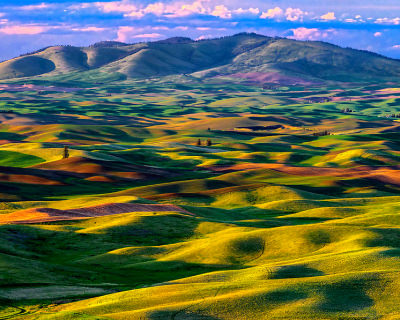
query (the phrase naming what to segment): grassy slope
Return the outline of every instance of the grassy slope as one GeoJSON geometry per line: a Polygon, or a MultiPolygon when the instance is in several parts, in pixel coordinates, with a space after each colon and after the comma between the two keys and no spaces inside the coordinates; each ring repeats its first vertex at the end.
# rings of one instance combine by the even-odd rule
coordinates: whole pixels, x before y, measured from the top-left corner
{"type": "MultiPolygon", "coordinates": [[[[221,93],[221,84],[181,82],[167,83],[165,79],[151,84],[129,82],[73,92],[49,92],[39,96],[34,92],[2,92],[11,98],[5,105],[26,114],[4,116],[0,134],[3,166],[0,173],[1,199],[0,212],[4,214],[37,208],[68,210],[112,203],[145,203],[176,204],[190,212],[127,212],[84,220],[0,226],[0,316],[18,319],[355,319],[394,319],[398,317],[399,219],[397,214],[399,197],[398,171],[400,146],[396,119],[383,119],[375,116],[397,112],[392,98],[369,103],[364,110],[359,96],[369,96],[371,87],[298,89],[279,88],[273,91],[235,84],[226,85],[221,93]],[[295,103],[293,97],[340,95],[336,89],[347,91],[354,101],[315,104],[295,103]],[[273,126],[279,124],[283,127],[258,131],[237,127],[273,126]],[[64,144],[70,145],[70,159],[61,160],[64,144]],[[336,135],[317,137],[312,133],[328,130],[336,135]],[[358,111],[348,115],[340,111],[346,105],[358,111]],[[214,143],[209,148],[203,144],[208,137],[214,143]],[[194,146],[199,138],[203,141],[202,147],[194,146]],[[240,106],[247,98],[254,102],[240,106]]],[[[387,84],[376,84],[375,90],[384,88],[387,84]]],[[[58,85],[68,86],[70,79],[58,85]]]]}
{"type": "Polygon", "coordinates": [[[1,79],[11,79],[46,74],[70,74],[69,77],[76,77],[82,80],[88,77],[95,79],[99,82],[105,80],[104,74],[114,74],[117,80],[122,76],[130,78],[156,77],[166,75],[194,73],[196,77],[210,77],[240,73],[259,74],[278,73],[282,76],[281,82],[328,80],[351,81],[363,81],[394,77],[400,73],[400,65],[398,61],[380,56],[372,53],[342,48],[322,42],[302,42],[286,39],[276,39],[253,34],[239,34],[230,37],[201,41],[184,41],[180,43],[166,41],[114,46],[110,47],[98,45],[87,48],[65,47],[50,47],[42,51],[1,63],[0,68],[1,79]]]}

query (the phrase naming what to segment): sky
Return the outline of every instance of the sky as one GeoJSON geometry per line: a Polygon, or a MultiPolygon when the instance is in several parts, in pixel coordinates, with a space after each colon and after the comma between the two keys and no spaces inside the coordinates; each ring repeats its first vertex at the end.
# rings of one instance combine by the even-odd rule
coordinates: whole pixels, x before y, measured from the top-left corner
{"type": "Polygon", "coordinates": [[[243,32],[254,32],[269,36],[277,36],[300,40],[321,40],[342,46],[372,51],[394,58],[400,58],[400,0],[301,0],[295,1],[281,0],[140,0],[99,1],[48,0],[0,0],[0,60],[6,60],[50,45],[65,45],[86,46],[100,41],[111,40],[129,43],[159,40],[175,36],[182,36],[197,39],[215,38],[243,32]]]}

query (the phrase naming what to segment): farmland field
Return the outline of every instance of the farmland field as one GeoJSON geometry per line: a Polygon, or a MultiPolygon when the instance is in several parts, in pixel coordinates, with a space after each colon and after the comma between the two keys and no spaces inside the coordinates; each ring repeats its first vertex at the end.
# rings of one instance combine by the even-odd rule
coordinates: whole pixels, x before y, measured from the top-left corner
{"type": "Polygon", "coordinates": [[[263,86],[243,79],[221,78],[201,81],[193,77],[182,75],[140,80],[121,80],[108,83],[90,79],[77,81],[71,76],[57,76],[1,82],[0,94],[0,319],[259,319],[399,319],[400,257],[400,85],[393,82],[344,83],[332,82],[311,85],[263,86]],[[66,146],[70,157],[63,157],[66,146]]]}

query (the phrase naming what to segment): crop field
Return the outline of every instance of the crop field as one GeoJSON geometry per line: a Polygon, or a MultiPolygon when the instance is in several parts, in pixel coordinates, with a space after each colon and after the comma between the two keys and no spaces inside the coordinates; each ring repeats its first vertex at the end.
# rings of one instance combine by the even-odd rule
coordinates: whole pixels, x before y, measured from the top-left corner
{"type": "Polygon", "coordinates": [[[400,214],[400,84],[385,81],[363,84],[329,82],[311,85],[259,85],[251,80],[222,77],[203,81],[187,75],[169,76],[147,80],[121,80],[108,83],[88,73],[86,81],[75,81],[73,74],[1,82],[0,90],[0,319],[48,320],[165,319],[342,319],[400,319],[400,214]]]}

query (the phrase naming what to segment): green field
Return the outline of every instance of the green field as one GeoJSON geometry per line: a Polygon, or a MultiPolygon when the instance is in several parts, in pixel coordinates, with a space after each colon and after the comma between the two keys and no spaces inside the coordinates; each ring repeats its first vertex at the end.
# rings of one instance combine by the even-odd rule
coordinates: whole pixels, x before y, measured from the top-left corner
{"type": "Polygon", "coordinates": [[[132,79],[100,84],[98,78],[79,82],[70,74],[9,81],[0,93],[0,319],[276,319],[399,319],[400,225],[400,124],[396,115],[400,113],[400,85],[383,81],[372,83],[328,83],[311,86],[288,85],[265,88],[259,84],[221,79],[202,80],[183,75],[144,80],[132,79]],[[33,85],[17,92],[12,85],[33,85]],[[68,146],[69,158],[63,159],[64,146],[68,146]],[[329,101],[315,102],[322,97],[329,97],[329,101]]]}

